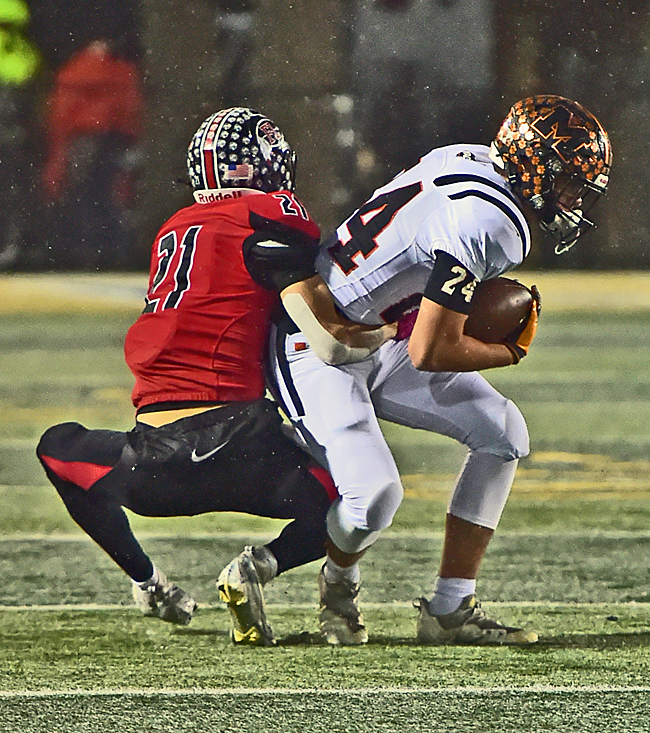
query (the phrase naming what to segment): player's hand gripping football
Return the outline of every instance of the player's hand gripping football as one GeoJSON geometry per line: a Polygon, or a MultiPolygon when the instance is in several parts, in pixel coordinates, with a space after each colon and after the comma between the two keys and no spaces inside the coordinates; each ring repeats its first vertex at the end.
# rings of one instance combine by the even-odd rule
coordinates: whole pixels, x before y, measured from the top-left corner
{"type": "Polygon", "coordinates": [[[531,288],[533,300],[529,316],[523,328],[519,334],[505,340],[505,344],[513,354],[514,359],[513,364],[519,363],[522,358],[527,355],[531,344],[535,336],[542,306],[541,301],[541,296],[537,287],[534,284],[531,288]]]}

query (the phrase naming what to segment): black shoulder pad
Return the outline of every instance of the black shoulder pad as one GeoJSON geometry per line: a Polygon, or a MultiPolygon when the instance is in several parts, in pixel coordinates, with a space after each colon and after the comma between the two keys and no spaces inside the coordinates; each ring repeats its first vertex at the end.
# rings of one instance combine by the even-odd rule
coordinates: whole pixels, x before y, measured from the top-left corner
{"type": "Polygon", "coordinates": [[[244,262],[253,280],[262,287],[280,292],[293,283],[307,279],[315,274],[314,260],[318,252],[318,242],[300,232],[291,231],[301,236],[284,237],[276,231],[257,230],[245,239],[243,245],[244,262]]]}
{"type": "Polygon", "coordinates": [[[319,240],[299,229],[294,228],[282,222],[262,216],[254,211],[250,211],[249,222],[252,229],[274,235],[280,241],[290,244],[303,245],[306,247],[313,247],[318,245],[319,240]]]}

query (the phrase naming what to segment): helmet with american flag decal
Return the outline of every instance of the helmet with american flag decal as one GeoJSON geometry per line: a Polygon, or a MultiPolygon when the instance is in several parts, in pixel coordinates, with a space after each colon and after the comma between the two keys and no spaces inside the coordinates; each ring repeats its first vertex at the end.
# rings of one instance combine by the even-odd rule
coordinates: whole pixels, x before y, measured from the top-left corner
{"type": "Polygon", "coordinates": [[[513,105],[491,145],[490,158],[508,179],[514,193],[539,216],[541,227],[555,239],[557,254],[567,251],[582,233],[594,224],[586,218],[587,212],[607,189],[612,158],[610,142],[606,132],[598,120],[580,104],[564,97],[552,95],[537,95],[525,99],[513,105]]]}
{"type": "Polygon", "coordinates": [[[293,191],[295,174],[296,156],[279,129],[270,119],[251,109],[243,107],[234,107],[214,113],[203,122],[194,135],[188,147],[187,166],[192,186],[195,191],[229,188],[250,188],[268,192],[283,190],[293,191]]]}

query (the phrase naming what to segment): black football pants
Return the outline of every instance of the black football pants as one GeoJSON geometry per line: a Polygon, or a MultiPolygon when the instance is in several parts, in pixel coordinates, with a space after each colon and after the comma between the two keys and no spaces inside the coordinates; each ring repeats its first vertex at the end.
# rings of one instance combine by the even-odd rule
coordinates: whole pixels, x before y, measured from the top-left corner
{"type": "Polygon", "coordinates": [[[293,519],[268,546],[278,560],[279,573],[325,556],[325,518],[333,496],[332,479],[283,433],[281,419],[274,405],[267,400],[233,403],[157,428],[138,423],[133,431],[126,433],[107,430],[90,430],[77,423],[65,423],[49,428],[38,443],[37,454],[48,477],[59,493],[73,519],[133,580],[142,581],[151,577],[152,564],[133,534],[123,507],[143,516],[181,516],[223,511],[240,512],[266,517],[293,519]]]}

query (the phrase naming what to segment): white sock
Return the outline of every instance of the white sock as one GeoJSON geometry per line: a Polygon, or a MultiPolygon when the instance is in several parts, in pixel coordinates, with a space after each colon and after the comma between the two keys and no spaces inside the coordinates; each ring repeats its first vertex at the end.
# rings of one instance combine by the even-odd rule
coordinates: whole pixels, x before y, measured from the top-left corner
{"type": "Polygon", "coordinates": [[[458,609],[462,601],[465,597],[474,593],[476,588],[476,579],[454,578],[444,578],[438,577],[434,585],[433,595],[428,604],[431,615],[445,615],[453,612],[458,609]]]}
{"type": "Polygon", "coordinates": [[[153,564],[153,572],[152,576],[148,580],[140,582],[134,581],[142,590],[145,590],[152,586],[157,584],[159,580],[160,575],[157,567],[153,564]]]}
{"type": "Polygon", "coordinates": [[[325,579],[329,582],[336,582],[339,580],[344,579],[356,585],[360,582],[360,569],[358,563],[345,568],[338,565],[328,556],[324,566],[324,571],[325,579]]]}
{"type": "Polygon", "coordinates": [[[256,568],[262,585],[264,585],[276,577],[278,570],[278,561],[271,551],[265,546],[258,546],[253,548],[253,556],[256,568]]]}

